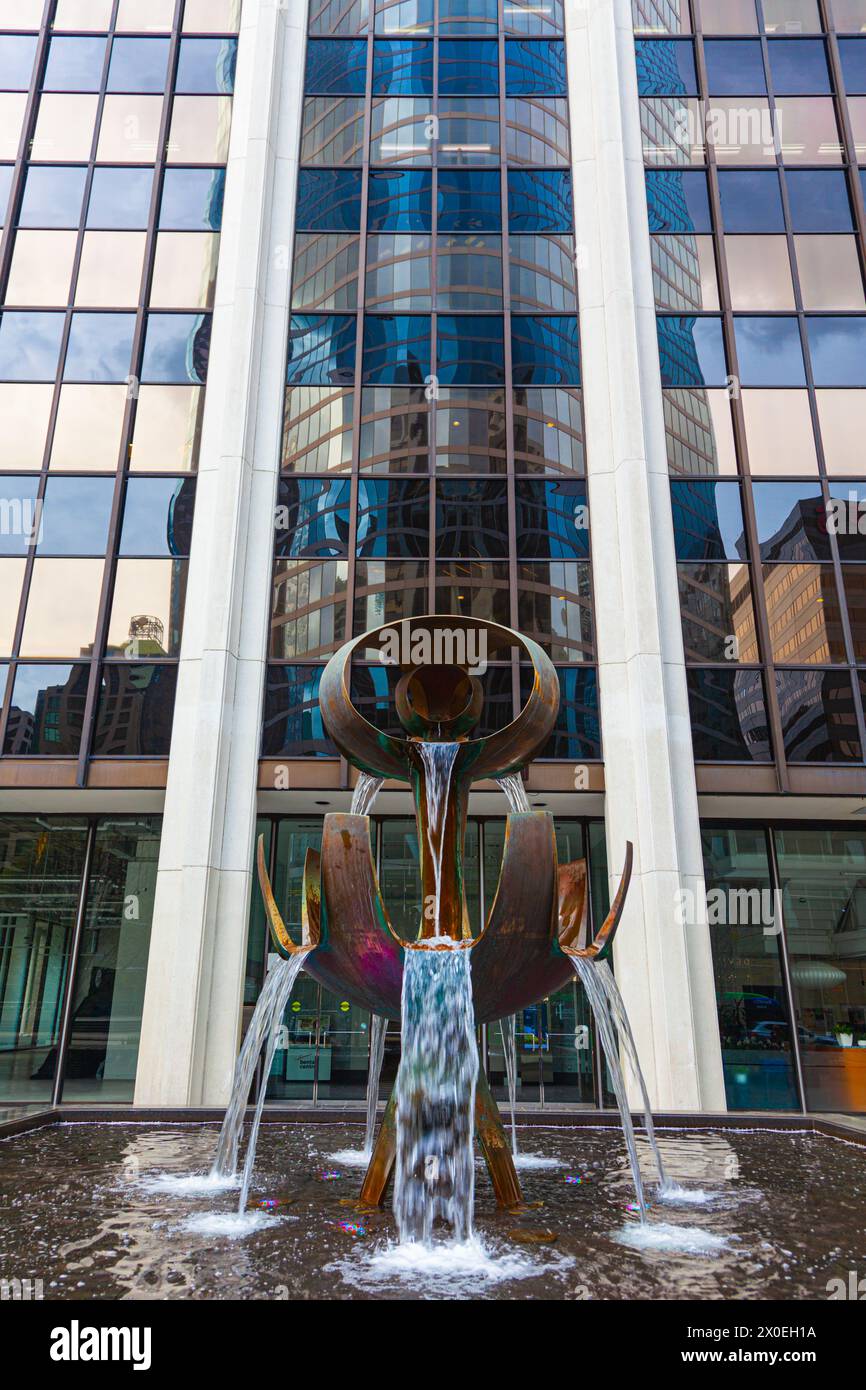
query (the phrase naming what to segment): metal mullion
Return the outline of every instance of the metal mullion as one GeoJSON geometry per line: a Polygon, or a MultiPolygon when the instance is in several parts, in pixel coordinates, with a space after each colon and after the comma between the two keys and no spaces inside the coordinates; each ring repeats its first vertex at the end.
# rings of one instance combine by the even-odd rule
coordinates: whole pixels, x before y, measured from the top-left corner
{"type": "Polygon", "coordinates": [[[52,25],[57,0],[45,0],[28,94],[25,109],[8,202],[8,215],[0,253],[0,285],[3,289],[4,303],[13,245],[16,239],[21,197],[28,167],[30,150],[37,120],[50,41],[52,36],[52,25]]]}
{"type": "MultiPolygon", "coordinates": [[[[506,66],[504,0],[499,0],[497,34],[499,86],[500,195],[502,304],[504,363],[504,406],[506,437],[506,488],[508,515],[508,558],[510,626],[516,631],[518,626],[518,581],[514,423],[512,340],[512,314],[510,276],[510,252],[508,210],[508,137],[506,107],[506,66]]],[[[513,708],[516,714],[521,708],[519,655],[512,649],[511,655],[513,708]]]]}
{"type": "Polygon", "coordinates": [[[56,1050],[55,1074],[53,1080],[51,1105],[55,1108],[61,1103],[66,1065],[72,1028],[72,1014],[75,983],[86,914],[96,834],[96,819],[90,819],[88,823],[83,864],[75,919],[70,946],[56,1050]]]}
{"type": "MultiPolygon", "coordinates": [[[[38,505],[43,505],[46,490],[64,380],[65,363],[75,308],[75,298],[86,232],[87,212],[92,186],[107,84],[119,0],[113,1],[94,122],[89,160],[87,164],[83,197],[66,305],[56,310],[42,306],[35,307],[35,312],[64,312],[64,321],[48,419],[37,492],[38,505]]],[[[28,547],[12,649],[16,674],[36,556],[36,542],[32,541],[28,547]]],[[[17,201],[9,204],[15,208],[14,229],[11,218],[4,249],[7,259],[2,268],[2,282],[5,292],[13,245],[17,241],[19,205],[17,201]]],[[[44,66],[50,34],[47,34],[41,61],[33,70],[40,74],[30,93],[42,96],[41,84],[44,77],[44,66]]],[[[0,714],[0,756],[4,747],[12,694],[10,686],[9,700],[0,714]]],[[[26,134],[28,150],[33,132],[24,130],[22,137],[26,134]]],[[[47,20],[47,10],[42,21],[47,20]]]]}
{"type": "Polygon", "coordinates": [[[782,908],[782,901],[774,825],[769,823],[763,827],[768,855],[774,906],[774,924],[778,926],[779,955],[785,999],[790,1023],[791,1049],[794,1062],[795,1080],[802,1113],[807,1113],[807,1103],[804,1070],[800,1047],[796,1005],[789,959],[787,935],[782,908]],[[775,915],[778,910],[778,924],[775,915]]]}
{"type": "MultiPolygon", "coordinates": [[[[117,551],[129,461],[129,452],[137,406],[137,391],[130,388],[124,415],[118,464],[116,472],[98,617],[85,708],[76,782],[79,787],[85,786],[93,742],[95,714],[117,564],[117,551]]],[[[169,50],[165,93],[160,126],[145,244],[144,259],[132,348],[129,383],[140,381],[149,303],[153,277],[154,252],[158,233],[158,220],[167,156],[167,147],[174,104],[184,0],[176,0],[169,50]]],[[[115,7],[112,19],[112,39],[119,0],[114,0],[115,7]]]]}
{"type": "MultiPolygon", "coordinates": [[[[781,145],[776,142],[775,153],[786,229],[785,233],[795,297],[795,307],[805,371],[810,414],[818,461],[819,477],[826,516],[828,514],[829,490],[808,333],[786,177],[786,167],[782,156],[781,145]]],[[[847,664],[852,683],[855,714],[862,757],[866,758],[866,725],[861,691],[855,668],[853,632],[849,614],[837,538],[831,533],[829,539],[841,621],[846,648],[847,664]]],[[[758,1],[758,15],[761,31],[760,39],[767,91],[773,129],[777,129],[776,115],[777,111],[767,36],[764,27],[762,2],[758,1]]],[[[833,101],[839,120],[839,106],[844,105],[847,113],[847,101],[837,96],[833,101]]],[[[831,76],[838,95],[837,79],[841,82],[841,71],[831,76]]],[[[864,242],[858,236],[861,267],[864,242]]]]}
{"type": "MultiPolygon", "coordinates": [[[[703,136],[708,184],[716,244],[722,329],[728,360],[728,371],[737,384],[737,392],[730,400],[739,471],[739,478],[745,530],[749,551],[749,562],[756,629],[763,658],[761,664],[765,677],[765,703],[773,740],[774,767],[779,791],[786,792],[790,786],[780,709],[776,690],[771,637],[763,592],[762,565],[755,508],[751,487],[751,474],[729,278],[727,266],[724,229],[714,145],[707,137],[705,119],[703,136]]],[[[703,35],[696,33],[694,42],[700,90],[704,95],[699,99],[702,119],[706,116],[708,84],[703,35]]]]}

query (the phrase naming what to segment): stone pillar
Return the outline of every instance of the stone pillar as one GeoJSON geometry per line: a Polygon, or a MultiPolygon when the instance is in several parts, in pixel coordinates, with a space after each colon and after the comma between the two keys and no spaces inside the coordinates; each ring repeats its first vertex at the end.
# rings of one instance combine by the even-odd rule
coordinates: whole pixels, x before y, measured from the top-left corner
{"type": "Polygon", "coordinates": [[[244,0],[191,560],[135,1096],[137,1105],[219,1105],[228,1099],[239,1037],[256,810],[256,787],[268,623],[274,511],[281,445],[293,226],[305,51],[306,5],[286,6],[282,0],[244,0]]]}
{"type": "Polygon", "coordinates": [[[635,868],[629,900],[616,945],[616,971],[628,1007],[654,1107],[664,1110],[724,1110],[725,1100],[709,935],[702,912],[685,926],[678,921],[678,895],[685,890],[704,903],[703,871],[667,468],[630,0],[566,0],[574,192],[577,234],[585,416],[606,794],[607,839],[612,881],[617,880],[627,839],[635,842],[635,868]]]}

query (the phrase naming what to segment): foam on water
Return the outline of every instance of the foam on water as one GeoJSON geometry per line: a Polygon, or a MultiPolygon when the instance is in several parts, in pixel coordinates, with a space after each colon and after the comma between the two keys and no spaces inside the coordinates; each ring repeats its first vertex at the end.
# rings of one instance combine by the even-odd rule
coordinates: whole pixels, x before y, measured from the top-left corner
{"type": "Polygon", "coordinates": [[[152,1194],[182,1197],[190,1197],[220,1193],[240,1186],[240,1177],[236,1175],[221,1175],[209,1172],[191,1174],[157,1173],[136,1180],[136,1185],[152,1194]]]}
{"type": "Polygon", "coordinates": [[[533,1154],[518,1153],[514,1157],[514,1164],[517,1169],[528,1170],[548,1170],[564,1166],[558,1158],[544,1156],[533,1154]]]}
{"type": "Polygon", "coordinates": [[[282,1221],[298,1220],[300,1218],[289,1216],[276,1216],[267,1212],[253,1211],[223,1213],[213,1212],[197,1213],[187,1218],[178,1229],[191,1233],[205,1236],[238,1239],[248,1236],[282,1221]]]}
{"type": "Polygon", "coordinates": [[[342,1149],[327,1155],[328,1162],[344,1167],[352,1167],[362,1169],[366,1169],[370,1162],[371,1152],[366,1150],[348,1149],[342,1149]]]}
{"type": "Polygon", "coordinates": [[[409,1285],[423,1296],[441,1294],[450,1298],[477,1296],[479,1285],[488,1286],[564,1271],[575,1263],[571,1258],[558,1255],[534,1258],[499,1243],[484,1244],[475,1236],[466,1241],[407,1242],[386,1245],[326,1267],[340,1273],[346,1283],[358,1288],[409,1285]]]}
{"type": "Polygon", "coordinates": [[[675,1182],[669,1181],[657,1190],[656,1195],[657,1201],[672,1205],[707,1205],[718,1200],[720,1194],[702,1188],[686,1188],[675,1182]]]}
{"type": "Polygon", "coordinates": [[[619,1243],[640,1251],[676,1252],[699,1255],[713,1254],[726,1248],[730,1240],[729,1236],[721,1235],[692,1226],[679,1226],[666,1223],[646,1222],[627,1226],[612,1236],[619,1243]]]}

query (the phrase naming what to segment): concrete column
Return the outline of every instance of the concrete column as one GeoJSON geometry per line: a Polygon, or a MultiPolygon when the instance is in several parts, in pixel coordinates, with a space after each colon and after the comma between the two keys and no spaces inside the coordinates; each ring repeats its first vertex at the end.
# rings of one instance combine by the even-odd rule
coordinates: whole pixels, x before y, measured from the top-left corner
{"type": "Polygon", "coordinates": [[[607,835],[612,881],[621,869],[626,839],[635,842],[635,874],[616,949],[617,975],[628,1007],[654,1107],[666,1110],[724,1110],[725,1100],[709,935],[702,909],[683,925],[677,918],[681,891],[704,904],[704,882],[668,480],[630,0],[566,0],[574,191],[577,232],[584,394],[606,796],[607,835]]]}
{"type": "Polygon", "coordinates": [[[223,1104],[228,1098],[239,1036],[256,809],[256,787],[268,624],[274,512],[281,445],[291,260],[305,43],[306,5],[286,6],[282,0],[244,0],[192,550],[135,1096],[139,1105],[223,1104]]]}

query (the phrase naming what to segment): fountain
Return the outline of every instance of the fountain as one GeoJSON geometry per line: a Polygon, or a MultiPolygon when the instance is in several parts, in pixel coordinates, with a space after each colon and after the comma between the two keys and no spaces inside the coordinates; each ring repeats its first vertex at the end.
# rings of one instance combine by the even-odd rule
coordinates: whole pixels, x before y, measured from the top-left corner
{"type": "MultiPolygon", "coordinates": [[[[523,1200],[513,1156],[517,1146],[512,1106],[512,1146],[476,1054],[475,1027],[502,1021],[513,1047],[513,1018],[526,1007],[564,987],[576,969],[589,991],[612,1072],[619,1068],[616,1027],[634,1064],[633,1042],[606,965],[626,897],[633,857],[628,844],[622,881],[608,917],[594,940],[589,939],[586,862],[558,865],[552,817],[529,808],[520,774],[548,741],[558,712],[559,690],[555,668],[540,648],[525,636],[491,623],[460,617],[428,617],[378,628],[346,644],[327,665],[320,687],[321,712],[332,741],[361,774],[351,812],[325,816],[321,852],[309,851],[304,869],[302,942],[293,943],[276,905],[259,843],[258,870],[274,943],[284,958],[298,960],[319,983],[371,1012],[377,1020],[402,1020],[402,1054],[396,1085],[385,1110],[361,1190],[362,1204],[380,1206],[393,1169],[395,1213],[402,1241],[429,1241],[434,1221],[444,1218],[460,1241],[472,1232],[473,1138],[477,1134],[500,1208],[518,1208],[523,1200]],[[423,907],[416,940],[404,940],[394,931],[380,892],[371,851],[368,811],[373,797],[387,777],[411,783],[416,808],[423,907]],[[471,785],[498,778],[511,806],[499,883],[490,917],[477,937],[471,935],[463,887],[463,846],[471,785]],[[483,712],[483,690],[470,662],[432,662],[423,654],[461,647],[490,654],[516,648],[535,670],[532,690],[516,721],[486,737],[471,737],[483,712]],[[381,732],[350,703],[349,680],[353,656],[374,647],[403,653],[394,702],[404,736],[381,732]]],[[[620,1068],[616,1080],[640,1214],[646,1209],[620,1068]]],[[[375,1115],[374,1052],[372,1045],[367,1122],[375,1115]]],[[[515,1088],[515,1063],[505,1042],[510,1094],[515,1088]]]]}

